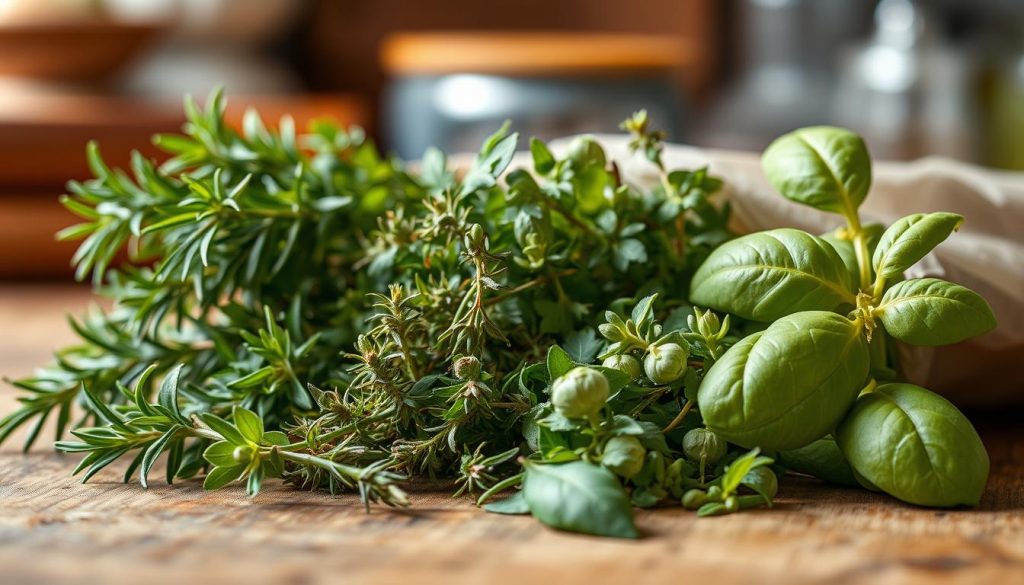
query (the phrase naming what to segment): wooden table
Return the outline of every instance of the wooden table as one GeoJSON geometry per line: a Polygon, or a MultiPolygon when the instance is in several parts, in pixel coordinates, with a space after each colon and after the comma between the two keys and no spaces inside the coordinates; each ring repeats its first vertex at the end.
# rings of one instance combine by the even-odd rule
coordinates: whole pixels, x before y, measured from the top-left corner
{"type": "MultiPolygon", "coordinates": [[[[406,512],[377,508],[365,515],[356,498],[295,491],[270,482],[266,491],[250,501],[239,486],[207,495],[196,480],[170,486],[157,483],[148,489],[118,483],[117,473],[105,471],[84,487],[68,475],[77,460],[41,449],[22,456],[11,443],[0,449],[0,582],[12,584],[70,582],[104,583],[331,582],[558,583],[732,583],[793,582],[864,583],[943,582],[1004,584],[1024,581],[1024,430],[1015,421],[993,421],[979,425],[994,463],[988,491],[977,510],[938,511],[912,507],[867,491],[826,487],[816,481],[790,477],[783,480],[777,506],[772,510],[702,520],[677,508],[638,512],[638,522],[645,538],[631,542],[567,535],[547,530],[529,518],[496,516],[477,510],[465,500],[420,491],[413,494],[414,507],[406,512]]],[[[82,289],[0,286],[0,373],[19,376],[45,360],[50,347],[70,340],[61,313],[83,309],[89,299],[82,289]]],[[[11,409],[13,391],[0,390],[0,412],[11,409]]]]}

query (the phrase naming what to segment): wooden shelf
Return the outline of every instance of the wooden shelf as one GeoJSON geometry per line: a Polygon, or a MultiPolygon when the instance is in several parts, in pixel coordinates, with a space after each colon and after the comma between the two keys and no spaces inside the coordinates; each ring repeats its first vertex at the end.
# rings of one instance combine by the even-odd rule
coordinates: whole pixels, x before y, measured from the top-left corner
{"type": "Polygon", "coordinates": [[[380,53],[386,73],[393,75],[436,75],[452,73],[483,73],[501,75],[546,76],[577,76],[647,72],[669,73],[691,64],[695,57],[692,47],[681,38],[672,36],[578,33],[434,33],[398,33],[385,39],[380,53]]]}

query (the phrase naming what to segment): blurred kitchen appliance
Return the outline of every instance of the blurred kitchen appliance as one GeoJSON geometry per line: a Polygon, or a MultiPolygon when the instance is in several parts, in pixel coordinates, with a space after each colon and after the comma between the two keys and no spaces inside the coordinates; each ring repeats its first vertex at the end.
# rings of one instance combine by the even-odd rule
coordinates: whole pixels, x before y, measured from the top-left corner
{"type": "Polygon", "coordinates": [[[382,123],[389,146],[406,160],[420,157],[429,145],[451,151],[472,151],[507,119],[519,133],[544,139],[584,132],[617,131],[618,123],[636,109],[646,108],[659,127],[678,137],[683,123],[683,103],[675,73],[689,61],[690,53],[684,41],[672,37],[598,34],[522,33],[410,33],[391,36],[382,45],[382,64],[390,79],[382,123]]]}
{"type": "Polygon", "coordinates": [[[99,0],[108,15],[122,22],[140,24],[158,22],[167,25],[170,31],[165,40],[133,73],[125,83],[125,91],[141,94],[178,96],[182,94],[205,95],[214,87],[223,87],[228,94],[272,94],[300,90],[302,85],[291,68],[268,55],[264,49],[287,33],[301,14],[305,4],[302,0],[127,0],[99,0]]]}
{"type": "Polygon", "coordinates": [[[978,84],[976,66],[966,47],[955,48],[943,39],[922,3],[911,0],[882,0],[876,8],[874,34],[868,42],[853,47],[843,55],[833,108],[833,118],[837,124],[853,129],[865,137],[876,158],[906,160],[929,154],[946,156],[969,161],[978,160],[981,123],[975,93],[978,84]]]}
{"type": "Polygon", "coordinates": [[[870,17],[871,3],[860,0],[737,0],[725,43],[736,51],[734,81],[729,84],[697,131],[696,142],[712,146],[748,150],[762,150],[774,137],[799,127],[824,123],[829,120],[834,82],[833,66],[840,48],[861,35],[870,17]]]}

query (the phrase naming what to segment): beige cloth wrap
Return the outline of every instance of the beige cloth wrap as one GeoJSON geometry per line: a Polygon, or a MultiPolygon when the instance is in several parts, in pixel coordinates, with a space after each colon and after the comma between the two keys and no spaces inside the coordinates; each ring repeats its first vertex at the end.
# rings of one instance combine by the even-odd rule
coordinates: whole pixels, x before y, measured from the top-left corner
{"type": "MultiPolygon", "coordinates": [[[[1024,403],[1024,173],[1000,172],[943,158],[928,158],[908,163],[876,162],[872,188],[861,209],[864,223],[878,222],[887,225],[902,216],[918,212],[949,211],[965,216],[962,228],[906,274],[910,277],[938,276],[969,287],[987,299],[999,320],[997,329],[983,336],[956,345],[937,348],[901,347],[906,378],[942,393],[961,405],[986,406],[1024,403]]],[[[725,180],[725,190],[717,197],[733,202],[735,228],[742,233],[787,226],[822,234],[844,224],[841,218],[789,201],[774,192],[763,175],[758,154],[668,145],[663,155],[667,168],[695,168],[707,165],[713,174],[725,180]]],[[[624,136],[597,136],[611,158],[619,164],[624,180],[640,185],[654,185],[659,180],[652,166],[639,155],[630,155],[624,136]]],[[[529,154],[521,153],[511,168],[529,165],[529,154]]],[[[564,152],[569,139],[553,142],[552,150],[564,152]]]]}

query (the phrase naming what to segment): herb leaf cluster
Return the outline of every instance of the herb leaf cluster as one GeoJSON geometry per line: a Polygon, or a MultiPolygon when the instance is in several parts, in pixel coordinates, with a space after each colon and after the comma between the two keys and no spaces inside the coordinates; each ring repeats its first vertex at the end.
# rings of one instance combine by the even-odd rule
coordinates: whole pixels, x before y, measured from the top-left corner
{"type": "Polygon", "coordinates": [[[639,537],[631,510],[675,501],[705,517],[771,506],[783,467],[831,480],[853,478],[911,502],[928,505],[975,503],[988,470],[960,459],[985,456],[973,428],[953,407],[924,389],[895,383],[891,340],[949,343],[987,330],[994,323],[985,301],[963,287],[935,279],[902,281],[902,273],[960,224],[953,214],[912,215],[886,231],[860,224],[856,211],[870,184],[870,161],[858,138],[837,129],[809,129],[781,139],[765,154],[766,174],[786,197],[846,216],[849,227],[825,237],[782,229],[735,239],[728,229],[729,207],[712,202],[722,182],[703,170],[667,169],[662,159],[662,138],[642,111],[623,123],[632,145],[659,172],[659,183],[649,189],[626,183],[598,143],[582,136],[559,158],[542,141],[530,140],[531,169],[509,169],[519,138],[504,127],[489,138],[465,172],[450,167],[443,152],[430,149],[415,170],[380,154],[360,131],[318,122],[301,136],[287,117],[273,131],[251,112],[239,132],[224,124],[222,95],[214,93],[204,109],[187,99],[185,133],[155,138],[171,158],[159,166],[135,153],[130,171],[110,169],[92,144],[87,151],[95,179],[70,185],[64,204],[84,220],[60,235],[82,241],[73,261],[80,279],[91,279],[112,306],[70,321],[81,341],[57,352],[54,364],[14,383],[22,406],[0,421],[0,441],[29,424],[26,449],[55,415],[58,450],[85,454],[77,470],[85,481],[117,461],[126,461],[124,479],[147,485],[156,460],[165,457],[167,482],[203,475],[207,490],[242,483],[255,496],[269,477],[308,489],[358,493],[366,504],[409,505],[401,484],[412,478],[434,480],[500,514],[530,514],[554,528],[623,538],[639,537]],[[894,472],[952,456],[933,445],[958,440],[957,457],[929,468],[930,488],[894,472]],[[924,434],[920,453],[895,449],[905,429],[924,434]]]}

